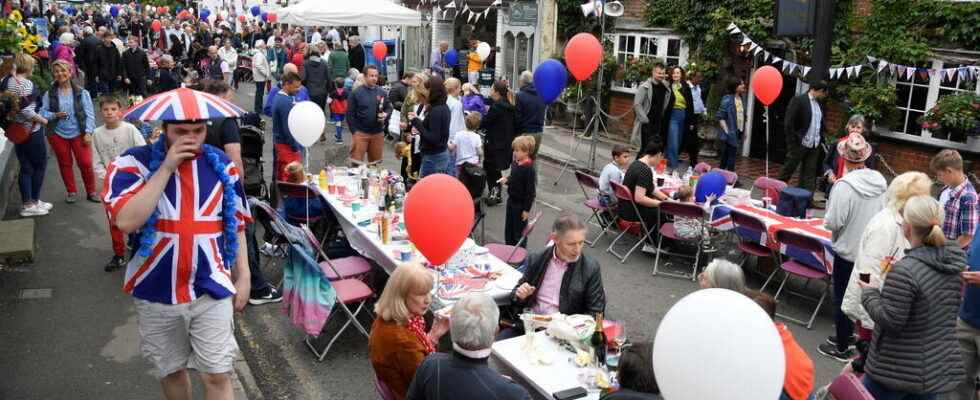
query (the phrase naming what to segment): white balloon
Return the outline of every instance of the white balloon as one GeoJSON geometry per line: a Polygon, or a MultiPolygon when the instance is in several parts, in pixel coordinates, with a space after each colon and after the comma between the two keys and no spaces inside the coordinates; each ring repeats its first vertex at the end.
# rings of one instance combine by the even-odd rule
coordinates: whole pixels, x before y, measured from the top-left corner
{"type": "Polygon", "coordinates": [[[315,103],[311,101],[303,101],[294,105],[289,114],[287,121],[290,132],[297,142],[306,147],[311,147],[321,136],[326,123],[326,118],[323,110],[315,103]]]}
{"type": "Polygon", "coordinates": [[[209,14],[207,18],[206,18],[208,22],[209,22],[212,24],[214,23],[217,17],[216,15],[212,13],[213,14],[209,14]]]}
{"type": "Polygon", "coordinates": [[[489,44],[485,42],[480,42],[477,46],[476,51],[481,61],[485,60],[489,55],[491,51],[491,48],[489,44]]]}
{"type": "Polygon", "coordinates": [[[785,373],[785,358],[781,337],[770,317],[761,308],[745,295],[726,289],[703,289],[684,297],[669,310],[659,325],[654,342],[653,365],[657,382],[665,399],[674,400],[746,400],[777,399],[782,391],[785,373]]]}

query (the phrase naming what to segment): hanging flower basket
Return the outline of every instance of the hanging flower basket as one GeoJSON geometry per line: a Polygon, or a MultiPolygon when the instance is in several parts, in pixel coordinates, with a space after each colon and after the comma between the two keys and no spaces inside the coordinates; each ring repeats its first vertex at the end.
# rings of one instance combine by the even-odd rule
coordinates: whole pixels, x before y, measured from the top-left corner
{"type": "Polygon", "coordinates": [[[922,127],[931,131],[945,132],[951,137],[963,135],[968,136],[980,136],[980,96],[969,92],[964,92],[941,97],[931,109],[919,119],[922,127]]]}

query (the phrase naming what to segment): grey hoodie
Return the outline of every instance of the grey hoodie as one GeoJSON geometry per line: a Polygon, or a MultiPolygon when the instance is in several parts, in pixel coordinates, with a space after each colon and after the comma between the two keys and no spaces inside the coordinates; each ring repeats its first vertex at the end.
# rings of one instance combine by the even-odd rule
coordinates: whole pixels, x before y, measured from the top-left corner
{"type": "Polygon", "coordinates": [[[887,187],[887,183],[884,177],[876,170],[865,168],[848,172],[834,185],[831,191],[825,218],[825,227],[833,233],[833,248],[837,255],[848,261],[856,260],[863,231],[874,215],[884,208],[885,202],[884,194],[887,187]]]}

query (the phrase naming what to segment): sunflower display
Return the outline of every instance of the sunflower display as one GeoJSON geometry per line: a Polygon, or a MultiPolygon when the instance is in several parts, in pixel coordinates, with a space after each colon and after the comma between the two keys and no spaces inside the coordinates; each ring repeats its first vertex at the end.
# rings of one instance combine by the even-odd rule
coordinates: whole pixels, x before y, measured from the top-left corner
{"type": "Polygon", "coordinates": [[[41,46],[43,40],[39,35],[32,33],[24,23],[22,14],[18,11],[14,9],[6,19],[0,19],[0,55],[12,55],[21,52],[32,54],[38,51],[41,46]]]}

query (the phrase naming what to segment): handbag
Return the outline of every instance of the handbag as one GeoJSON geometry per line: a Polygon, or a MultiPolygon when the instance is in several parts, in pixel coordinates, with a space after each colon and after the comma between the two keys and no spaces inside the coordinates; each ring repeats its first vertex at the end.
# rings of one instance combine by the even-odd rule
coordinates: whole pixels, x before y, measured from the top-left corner
{"type": "Polygon", "coordinates": [[[10,123],[4,131],[4,133],[8,140],[9,140],[15,144],[21,144],[26,142],[30,138],[30,133],[24,125],[19,123],[10,123]]]}

